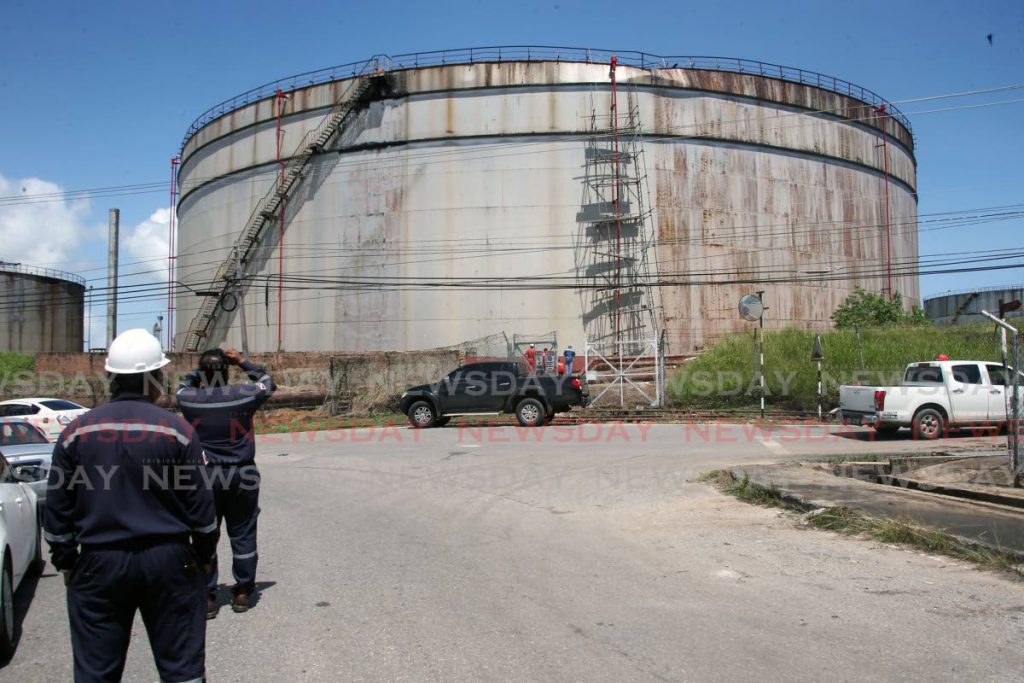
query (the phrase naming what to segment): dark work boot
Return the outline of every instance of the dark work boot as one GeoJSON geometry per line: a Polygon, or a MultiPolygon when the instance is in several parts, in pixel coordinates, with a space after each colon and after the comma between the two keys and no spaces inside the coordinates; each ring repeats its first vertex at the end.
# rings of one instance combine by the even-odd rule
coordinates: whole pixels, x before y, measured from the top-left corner
{"type": "Polygon", "coordinates": [[[243,613],[249,610],[251,606],[251,588],[247,586],[239,586],[235,588],[231,602],[232,610],[237,613],[243,613]]]}
{"type": "Polygon", "coordinates": [[[207,610],[206,617],[208,620],[216,618],[219,611],[219,605],[215,595],[208,595],[207,610]]]}

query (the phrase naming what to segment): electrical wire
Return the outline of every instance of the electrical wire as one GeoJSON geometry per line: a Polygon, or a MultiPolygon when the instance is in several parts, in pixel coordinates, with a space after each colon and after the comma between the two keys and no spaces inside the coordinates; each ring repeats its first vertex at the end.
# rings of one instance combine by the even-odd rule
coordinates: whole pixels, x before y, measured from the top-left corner
{"type": "MultiPolygon", "coordinates": [[[[166,190],[168,183],[146,183],[134,185],[115,186],[90,190],[79,190],[64,192],[49,193],[42,195],[30,195],[28,199],[32,202],[37,201],[71,201],[92,196],[120,196],[127,194],[162,191],[166,190]]],[[[479,254],[466,254],[465,258],[491,258],[498,255],[508,255],[517,253],[522,256],[555,249],[574,249],[574,245],[524,245],[520,242],[520,246],[495,249],[493,244],[488,247],[483,245],[477,250],[479,254]]],[[[950,224],[937,226],[932,229],[948,229],[975,225],[1002,220],[1014,220],[1022,215],[1017,206],[1010,206],[1014,211],[1005,212],[1001,215],[975,216],[970,218],[950,219],[950,224]]],[[[124,300],[144,300],[155,289],[158,293],[155,299],[160,300],[167,291],[167,282],[151,285],[123,285],[119,290],[128,294],[129,298],[124,300]]],[[[766,237],[779,236],[793,237],[800,232],[812,233],[817,232],[827,236],[827,231],[823,231],[821,223],[809,225],[805,231],[795,231],[792,225],[779,226],[783,230],[775,233],[764,231],[763,226],[749,226],[749,231],[757,236],[759,240],[766,237]]],[[[702,236],[698,238],[692,237],[658,241],[657,246],[663,246],[693,244],[708,244],[708,239],[702,236]]],[[[723,234],[721,239],[734,242],[744,237],[742,226],[730,228],[726,227],[720,228],[723,234]]],[[[415,250],[411,250],[407,247],[398,253],[422,255],[431,253],[440,254],[445,252],[444,248],[438,246],[435,240],[432,247],[415,250]]],[[[18,195],[11,195],[6,197],[0,197],[0,207],[22,203],[29,203],[26,198],[18,195]]],[[[963,107],[958,107],[938,109],[932,111],[948,111],[958,108],[973,108],[1014,103],[1024,100],[1012,100],[1014,101],[986,103],[981,105],[967,105],[963,107]]],[[[313,280],[290,280],[288,284],[301,289],[307,289],[311,281],[317,284],[324,284],[324,282],[313,280]]],[[[375,253],[374,248],[368,246],[353,250],[340,247],[337,252],[349,254],[355,251],[363,251],[369,253],[375,253]]],[[[978,93],[953,93],[945,96],[936,96],[928,98],[920,98],[915,101],[965,96],[978,93]]],[[[368,286],[382,288],[392,288],[395,284],[379,280],[368,284],[368,286]]],[[[298,254],[289,258],[323,258],[326,252],[319,249],[319,253],[306,255],[298,254]]],[[[438,282],[435,286],[480,286],[481,283],[466,283],[456,285],[449,282],[438,282]]],[[[144,276],[154,271],[165,270],[161,267],[148,271],[141,271],[125,274],[126,277],[136,275],[144,276]]],[[[879,226],[850,226],[845,230],[866,230],[877,229],[879,226]]],[[[536,286],[537,276],[530,276],[523,282],[524,286],[536,286]]],[[[562,288],[570,286],[574,289],[581,289],[578,281],[555,285],[562,288]]],[[[714,276],[716,271],[709,271],[702,273],[688,273],[687,277],[700,276],[714,276]]],[[[149,261],[162,262],[166,263],[166,259],[156,258],[152,259],[140,259],[134,263],[143,263],[149,261]]],[[[680,259],[669,259],[655,262],[655,266],[667,262],[678,265],[680,259]]],[[[353,283],[343,280],[329,281],[337,285],[350,285],[353,283]]],[[[1017,88],[1024,86],[1005,86],[1004,88],[991,89],[987,92],[1017,88]]],[[[983,269],[995,269],[1005,267],[1020,267],[1015,265],[990,266],[983,269]]],[[[506,150],[511,146],[507,143],[503,143],[494,147],[506,150]]],[[[566,136],[566,139],[578,140],[580,133],[566,136]]],[[[695,260],[702,259],[707,260],[707,256],[702,255],[683,260],[695,260]]],[[[679,283],[655,283],[651,286],[666,286],[679,283]]],[[[809,112],[797,112],[790,115],[797,116],[807,116],[809,112]]],[[[839,230],[843,230],[844,221],[832,221],[840,225],[839,230]]],[[[917,225],[918,221],[907,221],[903,225],[917,225]]],[[[975,272],[973,269],[964,271],[939,271],[942,272],[975,272]]],[[[407,264],[399,264],[383,263],[384,267],[407,264]]],[[[862,271],[855,278],[868,277],[862,271]]],[[[425,261],[412,261],[408,263],[422,263],[432,261],[429,259],[425,261]]],[[[868,239],[877,239],[877,235],[867,235],[868,239]]],[[[268,175],[276,176],[276,170],[268,172],[268,175]]],[[[678,277],[681,275],[668,273],[668,277],[678,277]]],[[[959,265],[955,262],[949,262],[942,265],[959,265]]],[[[796,279],[778,281],[801,282],[796,279]]],[[[835,258],[843,259],[844,255],[836,255],[835,258]]],[[[210,249],[204,249],[202,253],[209,253],[210,249]]],[[[862,117],[863,120],[877,117],[862,117]]],[[[528,143],[521,143],[525,146],[533,146],[528,143]]],[[[445,151],[445,154],[456,153],[451,151],[445,151]]],[[[962,263],[970,263],[974,260],[967,260],[962,263]]],[[[215,264],[221,261],[213,261],[208,263],[215,264]]],[[[1014,258],[1017,256],[1007,256],[1003,258],[1014,258]]],[[[738,118],[737,122],[747,122],[738,118]]],[[[300,245],[299,249],[309,249],[300,245]]],[[[531,149],[529,153],[534,154],[535,150],[531,149]]],[[[499,155],[494,155],[486,158],[493,158],[499,155]]],[[[508,284],[507,278],[502,284],[508,284]]],[[[382,168],[378,163],[375,168],[382,168]]],[[[0,303],[5,300],[0,296],[0,303]]],[[[466,241],[453,239],[452,242],[459,241],[466,241]]],[[[101,270],[98,267],[90,270],[101,270]]],[[[921,259],[915,259],[919,264],[921,259]]],[[[693,124],[697,125],[709,125],[707,124],[693,124]]],[[[106,278],[94,278],[98,280],[106,278]]],[[[695,209],[699,207],[689,207],[695,209]]],[[[101,290],[105,288],[95,288],[101,290]]],[[[228,247],[223,250],[231,249],[228,247]]],[[[482,240],[487,238],[478,238],[482,240]]],[[[782,275],[777,277],[786,277],[782,275]]]]}
{"type": "MultiPolygon", "coordinates": [[[[14,205],[121,196],[167,191],[169,184],[166,180],[144,183],[80,189],[28,195],[21,194],[0,196],[0,207],[14,205]]],[[[1024,88],[1021,83],[992,88],[892,101],[900,104],[921,102],[986,94],[1024,88]]],[[[751,124],[750,118],[704,122],[672,127],[664,127],[654,132],[653,137],[660,135],[669,136],[671,132],[703,127],[719,127],[723,124],[751,124]]],[[[919,115],[964,109],[972,109],[1024,102],[1024,99],[1008,100],[914,112],[913,115],[919,115]]],[[[774,118],[795,117],[812,117],[816,114],[844,113],[851,109],[863,109],[861,106],[784,113],[774,118]]],[[[883,114],[824,121],[828,123],[860,122],[878,119],[887,116],[883,114]]],[[[587,130],[556,137],[562,140],[577,140],[587,130]]],[[[213,181],[222,175],[192,180],[202,183],[213,181]]],[[[496,143],[496,147],[505,149],[517,143],[496,143]]],[[[267,177],[273,177],[278,172],[274,169],[266,171],[267,177]]],[[[189,191],[184,185],[181,189],[183,194],[189,191]]],[[[765,103],[757,106],[763,107],[773,103],[765,103]]],[[[779,130],[779,127],[768,127],[772,130],[779,130]]],[[[418,157],[414,156],[409,161],[416,161],[418,157]]],[[[816,124],[822,121],[811,121],[816,124]]],[[[277,162],[273,160],[267,164],[277,162]]]]}

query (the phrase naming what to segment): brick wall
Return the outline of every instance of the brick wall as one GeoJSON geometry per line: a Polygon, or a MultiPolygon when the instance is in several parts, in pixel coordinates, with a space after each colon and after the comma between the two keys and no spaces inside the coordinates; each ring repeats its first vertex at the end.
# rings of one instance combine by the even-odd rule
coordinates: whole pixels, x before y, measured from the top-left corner
{"type": "MultiPolygon", "coordinates": [[[[324,352],[293,352],[254,354],[249,359],[264,367],[283,391],[328,392],[333,358],[336,391],[352,395],[366,391],[399,392],[413,385],[435,381],[459,365],[461,358],[458,351],[382,352],[343,354],[324,352]]],[[[105,400],[106,376],[104,369],[105,355],[82,353],[47,353],[36,355],[36,373],[0,378],[0,400],[33,395],[66,397],[90,406],[105,400]]],[[[169,388],[176,386],[180,376],[195,368],[199,354],[168,353],[172,362],[165,370],[169,388]]]]}

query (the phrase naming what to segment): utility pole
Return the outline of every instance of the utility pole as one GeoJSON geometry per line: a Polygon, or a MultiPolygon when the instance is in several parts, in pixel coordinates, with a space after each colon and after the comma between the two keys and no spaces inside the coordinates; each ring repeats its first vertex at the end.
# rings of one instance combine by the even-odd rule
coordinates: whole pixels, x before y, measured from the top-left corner
{"type": "Polygon", "coordinates": [[[241,346],[243,355],[248,356],[249,352],[245,303],[243,296],[243,287],[240,281],[236,279],[235,282],[240,316],[241,334],[241,346]]]}
{"type": "MultiPolygon", "coordinates": [[[[241,342],[242,353],[248,356],[248,347],[247,326],[245,306],[243,295],[243,285],[239,275],[239,268],[237,267],[229,278],[231,295],[235,297],[235,306],[240,308],[241,342]]],[[[234,259],[236,264],[241,262],[237,245],[234,249],[234,259]]]]}
{"type": "Polygon", "coordinates": [[[88,300],[88,318],[87,331],[86,352],[91,351],[91,328],[93,320],[93,309],[92,304],[94,299],[93,286],[89,285],[87,296],[88,300]]]}
{"type": "Polygon", "coordinates": [[[1020,335],[1018,330],[1013,326],[987,311],[983,310],[981,314],[991,320],[1005,332],[1009,332],[1013,339],[1013,364],[1008,369],[1007,381],[1011,381],[1009,388],[1011,392],[1010,403],[1010,409],[1007,416],[1007,445],[1010,462],[1010,472],[1013,486],[1017,488],[1022,487],[1022,477],[1024,477],[1024,463],[1022,463],[1022,444],[1024,427],[1022,423],[1021,388],[1020,353],[1020,335]]]}
{"type": "Polygon", "coordinates": [[[114,208],[109,210],[108,226],[109,230],[108,241],[108,270],[107,333],[106,345],[108,350],[117,333],[117,306],[118,264],[119,226],[119,209],[114,208]]]}
{"type": "Polygon", "coordinates": [[[171,162],[170,194],[168,226],[168,292],[167,315],[167,335],[166,350],[174,349],[174,333],[175,289],[174,285],[176,264],[176,206],[178,193],[177,178],[177,168],[180,161],[178,157],[172,157],[171,162]]]}

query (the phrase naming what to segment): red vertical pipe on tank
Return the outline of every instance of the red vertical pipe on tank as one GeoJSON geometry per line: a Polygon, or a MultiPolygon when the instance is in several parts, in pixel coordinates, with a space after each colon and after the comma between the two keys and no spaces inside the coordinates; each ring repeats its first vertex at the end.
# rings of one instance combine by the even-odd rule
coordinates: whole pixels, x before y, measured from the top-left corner
{"type": "Polygon", "coordinates": [[[892,244],[890,214],[889,185],[889,171],[887,147],[887,104],[882,104],[874,110],[876,114],[881,114],[885,117],[882,121],[883,145],[882,143],[883,155],[884,189],[885,205],[885,223],[887,272],[887,295],[891,300],[893,296],[892,277],[892,244]]]}
{"type": "Polygon", "coordinates": [[[620,357],[621,357],[621,258],[621,203],[617,106],[617,80],[616,76],[617,56],[612,56],[610,62],[610,76],[613,96],[611,107],[611,114],[613,131],[614,151],[614,202],[616,221],[616,303],[615,324],[614,324],[616,348],[620,357]]]}
{"type": "MultiPolygon", "coordinates": [[[[285,198],[281,196],[279,216],[279,245],[278,308],[277,350],[282,351],[282,340],[283,330],[282,326],[283,304],[282,298],[283,290],[283,249],[285,210],[285,198]]],[[[279,190],[283,189],[285,178],[285,164],[281,157],[282,137],[282,115],[285,97],[283,91],[279,89],[276,95],[277,108],[276,155],[280,167],[279,190]]]]}

